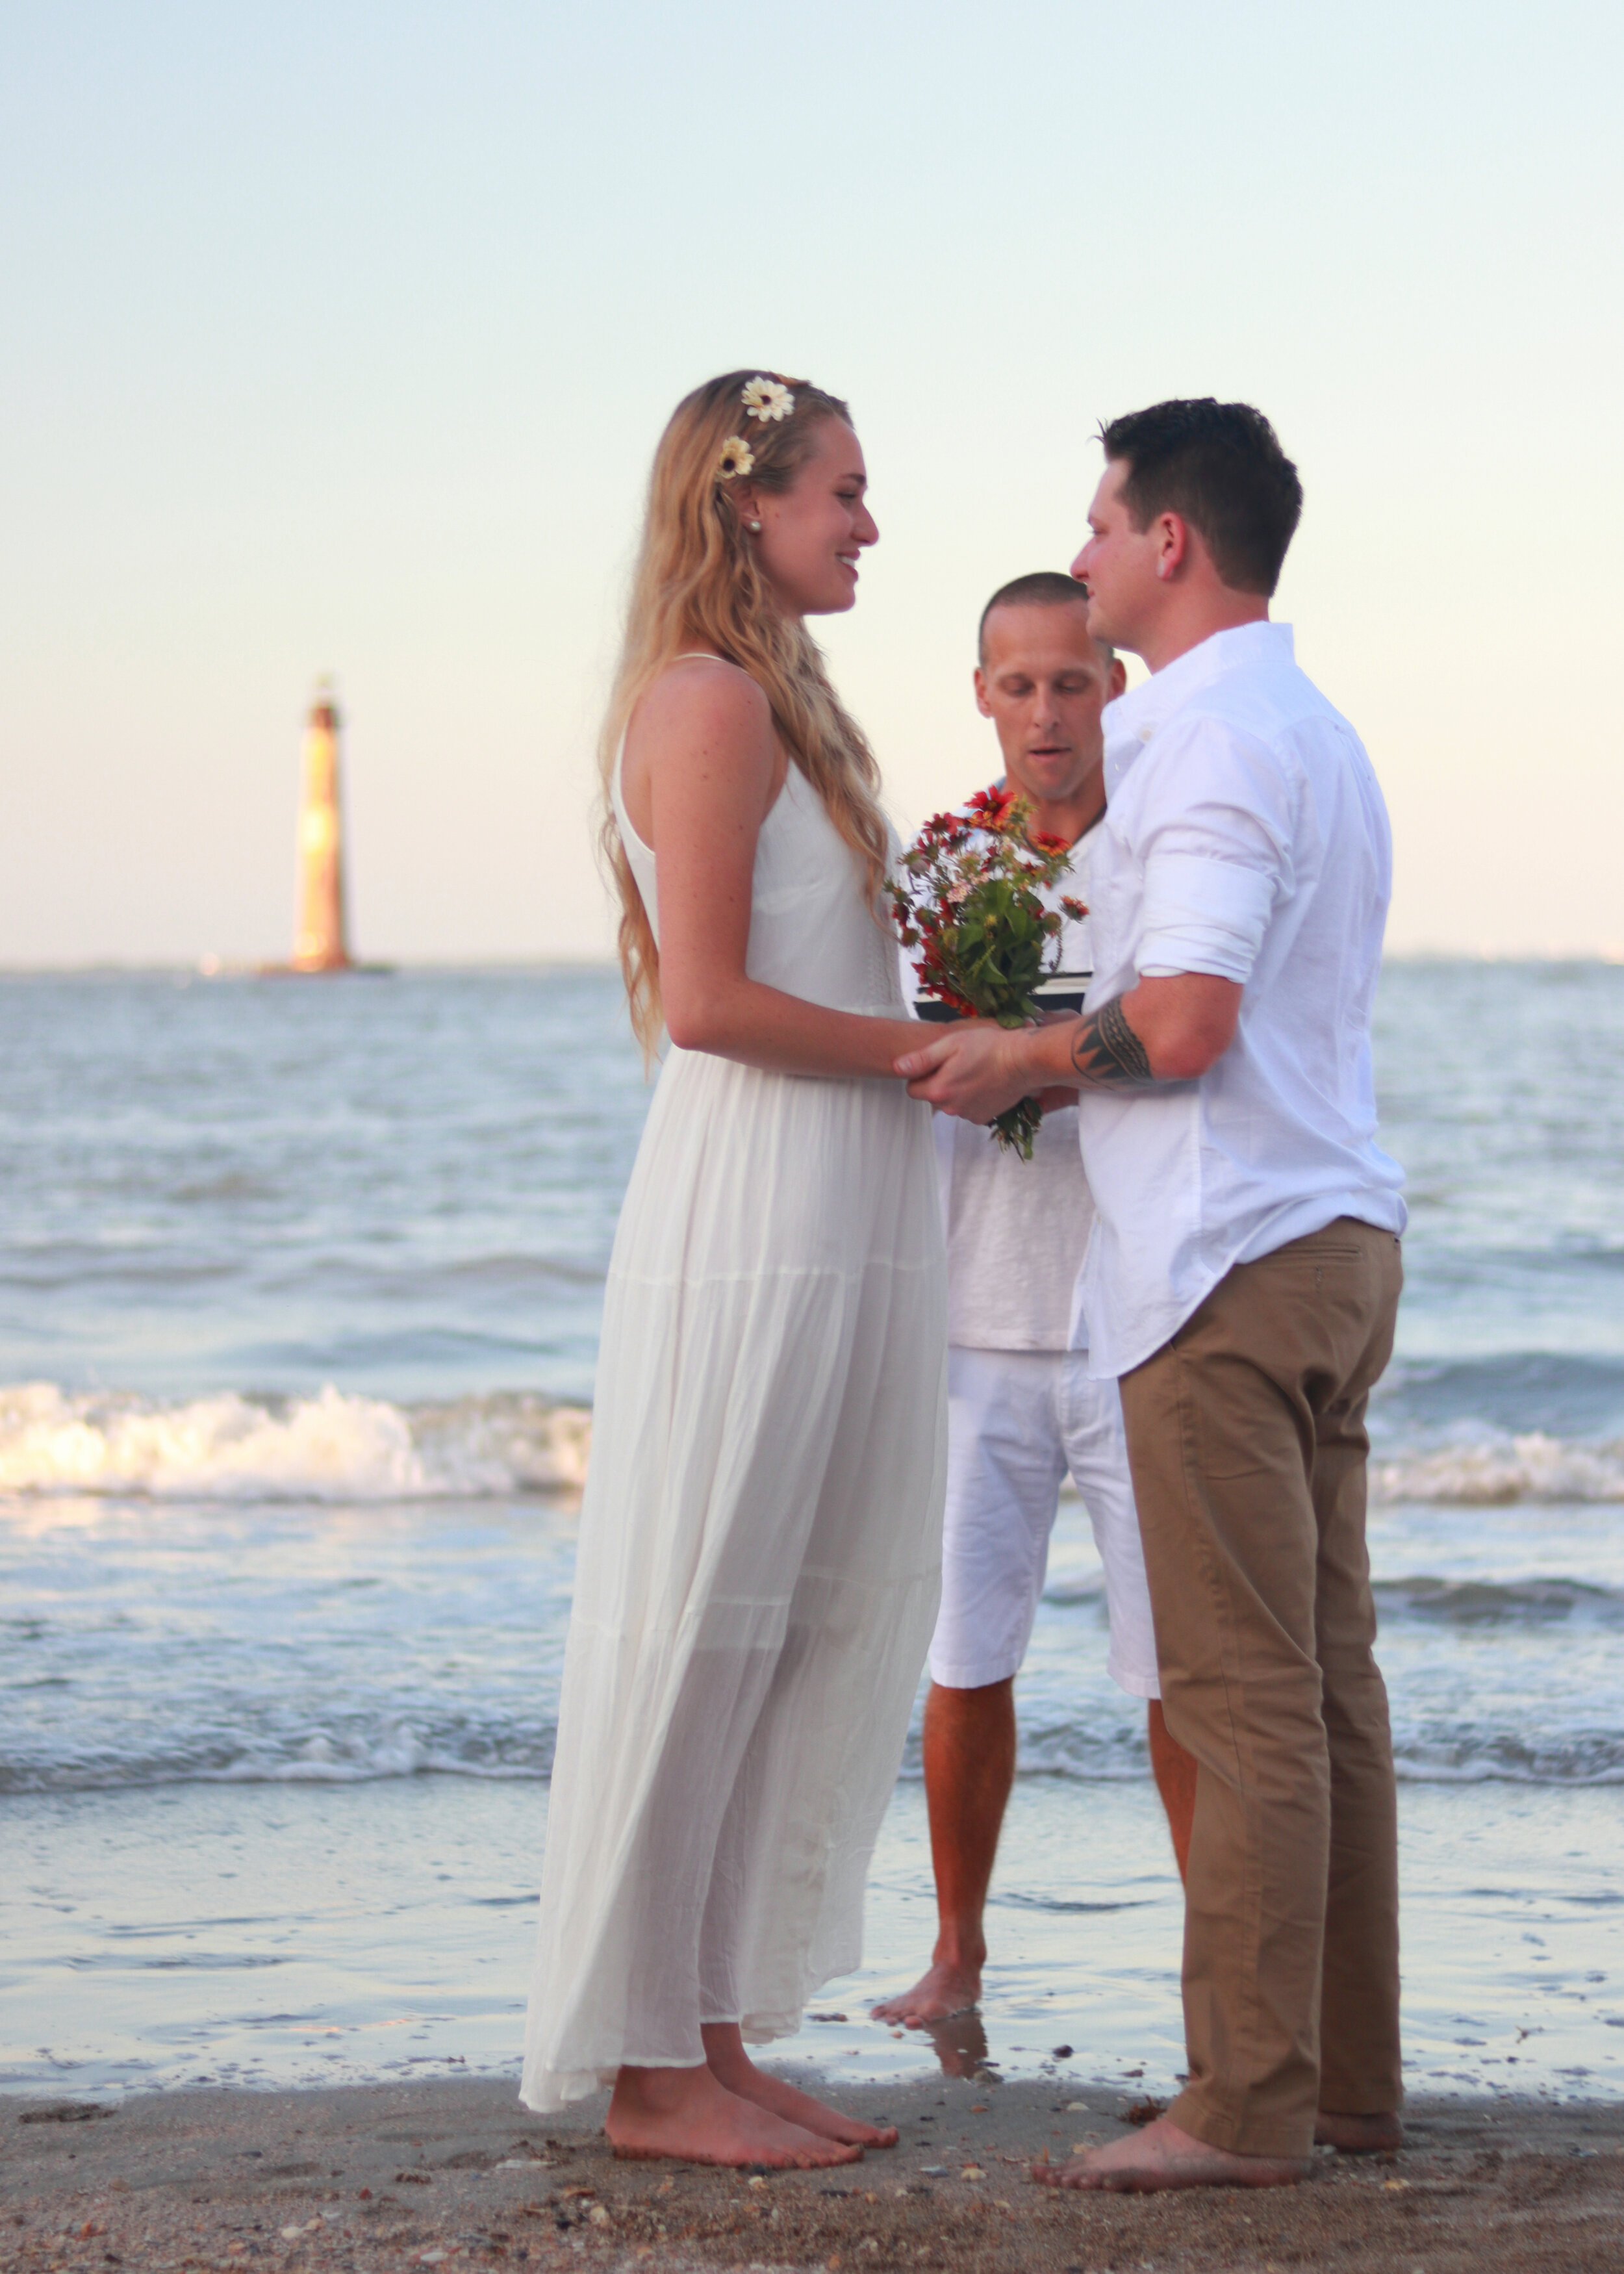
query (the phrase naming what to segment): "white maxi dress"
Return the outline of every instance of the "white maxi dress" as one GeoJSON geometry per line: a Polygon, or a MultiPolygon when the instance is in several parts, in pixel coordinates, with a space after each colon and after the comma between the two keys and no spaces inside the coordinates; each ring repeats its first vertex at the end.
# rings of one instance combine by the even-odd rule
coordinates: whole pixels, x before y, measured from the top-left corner
{"type": "MultiPolygon", "coordinates": [[[[521,2097],[531,2110],[552,2111],[610,2081],[620,2065],[695,2066],[704,2060],[701,2022],[737,2022],[752,2043],[793,2031],[816,1988],[859,1963],[865,1872],[897,1771],[937,1604],[944,1460],[945,1274],[929,1112],[893,1081],[781,1075],[673,1048],[663,1066],[619,1224],[606,1287],[591,1453],[562,1684],[521,2097]]],[[[757,840],[747,961],[748,975],[800,998],[851,1012],[904,1017],[896,951],[868,909],[854,859],[793,764],[757,840]]],[[[655,858],[629,825],[616,773],[613,809],[646,908],[655,917],[655,858]]]]}

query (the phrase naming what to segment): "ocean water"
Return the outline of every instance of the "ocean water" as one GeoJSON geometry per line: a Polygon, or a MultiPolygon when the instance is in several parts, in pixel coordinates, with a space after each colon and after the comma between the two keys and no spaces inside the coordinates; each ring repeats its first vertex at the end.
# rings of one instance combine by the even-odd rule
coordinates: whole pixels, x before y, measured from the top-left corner
{"type": "MultiPolygon", "coordinates": [[[[277,982],[152,975],[0,977],[0,2084],[101,2090],[214,2077],[266,2082],[515,2065],[605,1263],[649,1094],[610,972],[576,969],[277,982]]],[[[1385,972],[1377,1036],[1386,1141],[1408,1168],[1412,1217],[1397,1357],[1376,1402],[1372,1540],[1402,1788],[1408,2057],[1417,2085],[1577,2092],[1619,2090],[1624,2059],[1624,968],[1413,962],[1385,972]]],[[[1101,1579],[1081,1510],[1064,1506],[1034,1648],[1021,1683],[1022,1769],[1000,1859],[982,2036],[900,2039],[863,2019],[869,1999],[913,1978],[931,1939],[931,1883],[914,1744],[876,1856],[864,1971],[828,1993],[787,2053],[859,2075],[942,2059],[1169,2082],[1178,2065],[1178,1890],[1146,1770],[1141,1711],[1106,1681],[1101,1579]]]]}

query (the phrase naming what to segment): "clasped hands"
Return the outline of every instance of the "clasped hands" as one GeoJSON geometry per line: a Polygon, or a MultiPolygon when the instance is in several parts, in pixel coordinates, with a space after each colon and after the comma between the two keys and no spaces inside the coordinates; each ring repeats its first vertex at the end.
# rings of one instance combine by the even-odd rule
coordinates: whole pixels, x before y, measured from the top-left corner
{"type": "Polygon", "coordinates": [[[967,1020],[934,1029],[929,1041],[895,1061],[896,1073],[906,1078],[909,1095],[956,1117],[985,1125],[1026,1096],[1035,1095],[1045,1111],[1076,1103],[1079,1078],[1070,1064],[1069,1038],[1056,1030],[1078,1026],[1076,1015],[1059,1012],[1038,1024],[1008,1029],[989,1020],[967,1020]]]}

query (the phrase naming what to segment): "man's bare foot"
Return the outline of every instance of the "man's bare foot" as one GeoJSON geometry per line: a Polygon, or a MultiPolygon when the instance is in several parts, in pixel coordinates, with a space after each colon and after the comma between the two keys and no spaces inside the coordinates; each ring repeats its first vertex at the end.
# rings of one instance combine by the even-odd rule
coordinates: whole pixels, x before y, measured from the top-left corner
{"type": "Polygon", "coordinates": [[[733,2167],[815,2168],[861,2160],[862,2147],[817,2135],[725,2089],[706,2065],[690,2068],[620,2068],[604,2127],[617,2157],[630,2158],[672,2157],[688,2162],[733,2167]]]}
{"type": "Polygon", "coordinates": [[[1322,2110],[1316,2114],[1315,2145],[1331,2147],[1344,2154],[1364,2154],[1396,2151],[1403,2145],[1404,2134],[1402,2120],[1396,2112],[1351,2114],[1322,2110]]]}
{"type": "Polygon", "coordinates": [[[978,2002],[981,1991],[981,1967],[937,1959],[913,1987],[898,1996],[881,2001],[871,2009],[873,2019],[920,2029],[966,2012],[978,2002]]]}
{"type": "Polygon", "coordinates": [[[1271,2157],[1239,2154],[1209,2146],[1162,2116],[1133,2135],[1073,2157],[1063,2165],[1034,2165],[1032,2177],[1051,2186],[1092,2190],[1144,2192],[1216,2186],[1267,2187],[1294,2184],[1308,2176],[1312,2167],[1310,2158],[1271,2157]]]}
{"type": "Polygon", "coordinates": [[[896,2144],[899,2135],[895,2126],[877,2127],[848,2116],[756,2067],[744,2046],[741,2033],[734,2025],[707,2025],[703,2030],[710,2071],[726,2091],[819,2138],[837,2142],[861,2150],[890,2148],[896,2144]]]}

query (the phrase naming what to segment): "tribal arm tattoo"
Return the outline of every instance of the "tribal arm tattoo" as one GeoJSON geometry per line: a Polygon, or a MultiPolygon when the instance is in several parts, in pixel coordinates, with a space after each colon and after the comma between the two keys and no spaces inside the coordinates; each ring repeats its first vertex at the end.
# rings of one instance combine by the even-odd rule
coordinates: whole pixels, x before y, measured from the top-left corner
{"type": "Polygon", "coordinates": [[[1147,1087],[1156,1083],[1145,1047],[1128,1020],[1120,997],[1080,1017],[1071,1040],[1071,1060],[1075,1070],[1091,1085],[1118,1087],[1147,1087]]]}

